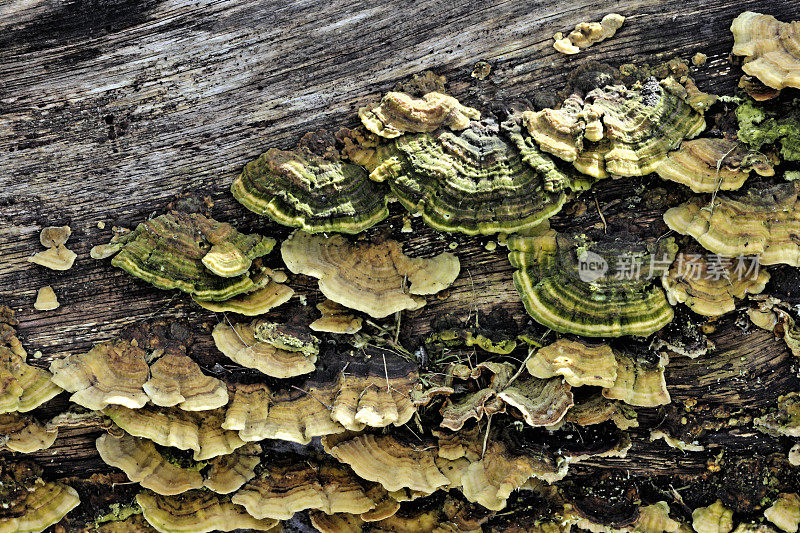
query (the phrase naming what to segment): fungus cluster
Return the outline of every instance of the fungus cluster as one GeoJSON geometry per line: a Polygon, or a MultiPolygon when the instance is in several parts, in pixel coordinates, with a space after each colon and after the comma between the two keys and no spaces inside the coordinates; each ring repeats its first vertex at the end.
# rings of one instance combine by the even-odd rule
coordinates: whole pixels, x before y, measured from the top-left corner
{"type": "Polygon", "coordinates": [[[40,241],[42,245],[47,250],[38,252],[32,256],[28,258],[28,261],[45,267],[50,269],[59,271],[68,270],[73,266],[74,262],[77,257],[76,253],[66,247],[66,243],[71,234],[71,229],[68,225],[59,227],[47,227],[43,228],[40,234],[40,241]]]}
{"type": "MultiPolygon", "coordinates": [[[[103,426],[95,445],[102,460],[140,487],[130,514],[107,521],[97,531],[279,531],[281,522],[303,512],[320,532],[378,531],[476,532],[490,522],[495,530],[567,533],[572,526],[593,531],[682,532],[730,533],[736,522],[726,499],[701,507],[672,510],[661,494],[642,494],[624,481],[609,499],[601,491],[616,490],[611,474],[583,493],[576,463],[625,457],[643,435],[690,453],[702,451],[688,399],[682,412],[672,401],[665,372],[671,356],[704,356],[715,349],[697,320],[733,313],[747,299],[751,321],[783,337],[793,354],[800,354],[797,310],[766,290],[777,265],[800,266],[798,186],[784,164],[797,159],[797,103],[741,101],[736,132],[729,127],[721,110],[708,137],[696,138],[706,127],[704,112],[718,97],[700,92],[682,62],[670,62],[623,84],[626,72],[578,72],[565,100],[552,107],[507,106],[473,109],[447,94],[440,76],[421,75],[360,110],[357,128],[307,133],[292,151],[273,148],[245,166],[230,188],[243,207],[293,229],[270,258],[276,239],[242,231],[201,214],[170,210],[92,249],[93,258],[113,257],[111,264],[161,289],[182,291],[217,318],[204,324],[222,358],[178,320],[150,320],[132,325],[112,339],[51,362],[50,372],[28,364],[9,309],[0,308],[0,446],[24,454],[52,446],[59,427],[103,426]],[[515,287],[531,320],[522,325],[498,308],[488,315],[473,309],[465,293],[447,294],[473,258],[453,253],[425,254],[390,237],[388,228],[372,228],[388,217],[392,201],[434,229],[464,240],[490,235],[507,250],[515,287]],[[568,218],[585,216],[579,201],[563,207],[607,176],[633,181],[652,174],[676,184],[676,197],[662,201],[664,223],[679,236],[665,234],[659,215],[648,214],[647,229],[629,215],[642,198],[631,198],[606,219],[595,196],[599,224],[569,223],[568,218]],[[467,318],[437,317],[419,331],[404,326],[404,318],[436,314],[436,299],[466,300],[467,318]],[[84,411],[70,410],[44,424],[29,413],[65,389],[84,411]],[[737,275],[732,256],[749,257],[756,268],[750,277],[737,275]],[[289,301],[298,289],[299,303],[280,316],[270,310],[289,301]]],[[[78,501],[74,489],[44,480],[26,464],[0,465],[0,531],[38,531],[60,520],[78,501]]],[[[745,56],[745,71],[769,87],[789,93],[796,68],[797,25],[746,12],[734,21],[735,54],[745,56]]],[[[770,412],[746,420],[771,437],[800,438],[800,392],[786,392],[770,412]]],[[[625,18],[611,14],[598,23],[583,23],[555,46],[572,54],[613,35],[625,18]]],[[[784,491],[765,507],[764,517],[784,532],[798,531],[798,494],[784,491]]],[[[45,228],[36,262],[50,266],[71,263],[66,228],[45,228]]],[[[42,290],[35,308],[52,310],[54,297],[42,290]]],[[[741,523],[736,532],[755,531],[755,526],[741,523]]],[[[788,461],[798,462],[796,445],[788,461]]]]}

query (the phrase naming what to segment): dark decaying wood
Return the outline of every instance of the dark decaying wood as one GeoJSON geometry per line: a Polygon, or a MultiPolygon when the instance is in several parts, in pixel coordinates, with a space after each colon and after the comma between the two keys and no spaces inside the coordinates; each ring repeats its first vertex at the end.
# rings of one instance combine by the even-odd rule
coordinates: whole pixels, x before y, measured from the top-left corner
{"type": "MultiPolygon", "coordinates": [[[[537,91],[560,89],[573,67],[594,59],[615,65],[705,52],[709,62],[694,73],[701,90],[732,95],[740,71],[727,62],[733,40],[728,29],[732,18],[747,9],[771,13],[784,20],[800,19],[800,4],[783,0],[583,1],[413,2],[265,1],[10,0],[0,7],[0,301],[19,312],[20,332],[30,353],[42,351],[38,366],[114,336],[125,325],[151,316],[185,317],[204,335],[201,361],[207,369],[220,359],[206,333],[221,318],[197,308],[186,296],[159,291],[89,256],[91,246],[109,240],[114,225],[130,227],[163,209],[180,194],[212,200],[211,215],[249,229],[284,238],[289,231],[244,210],[228,193],[229,184],[245,163],[269,147],[289,148],[308,130],[356,124],[356,110],[405,77],[428,68],[448,77],[450,92],[469,105],[529,96],[537,91]],[[551,46],[553,33],[571,29],[577,22],[597,20],[612,10],[629,17],[617,36],[574,57],[557,54],[551,46]],[[68,246],[79,254],[74,268],[57,273],[28,263],[26,258],[40,249],[37,236],[42,226],[68,224],[74,230],[68,246]],[[32,306],[38,288],[51,284],[62,304],[56,311],[36,312],[32,306]],[[469,75],[479,59],[493,64],[492,74],[482,82],[469,75]]],[[[675,404],[692,399],[714,406],[753,409],[771,406],[780,393],[798,389],[792,356],[770,333],[737,329],[736,315],[719,322],[712,337],[718,350],[697,360],[674,359],[668,368],[668,384],[675,404]]],[[[471,310],[505,309],[522,324],[528,320],[511,281],[511,270],[502,247],[490,253],[483,248],[488,239],[438,234],[414,218],[412,234],[400,234],[400,210],[383,225],[399,235],[410,255],[439,253],[455,242],[464,270],[446,299],[433,299],[426,308],[403,319],[401,340],[410,343],[428,330],[431,318],[448,312],[463,317],[471,310]]],[[[709,459],[724,449],[728,456],[747,457],[755,453],[786,453],[786,443],[763,436],[747,426],[711,432],[705,452],[684,453],[648,439],[648,431],[634,431],[634,447],[625,459],[589,460],[576,473],[615,469],[633,475],[701,473],[709,459]]],[[[93,442],[100,429],[64,430],[53,448],[33,455],[50,476],[83,476],[109,469],[97,457],[93,442]]],[[[608,216],[629,209],[627,199],[664,184],[650,178],[604,184],[581,199],[589,208],[583,218],[556,217],[554,225],[598,223],[593,197],[608,216]]],[[[291,285],[312,304],[320,299],[311,280],[294,279],[291,285]]],[[[628,215],[641,224],[658,223],[658,215],[643,209],[628,215]]],[[[54,415],[68,404],[62,394],[42,411],[54,415]]]]}

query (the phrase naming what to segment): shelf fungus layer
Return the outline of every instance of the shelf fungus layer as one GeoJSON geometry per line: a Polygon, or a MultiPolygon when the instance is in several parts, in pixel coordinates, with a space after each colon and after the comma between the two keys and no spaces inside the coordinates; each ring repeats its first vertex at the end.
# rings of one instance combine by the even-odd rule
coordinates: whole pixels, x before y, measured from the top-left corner
{"type": "Polygon", "coordinates": [[[254,471],[260,460],[258,455],[261,451],[260,445],[252,444],[239,448],[230,454],[218,456],[208,461],[199,462],[183,456],[180,451],[169,448],[158,447],[151,441],[125,434],[117,438],[107,434],[97,438],[96,447],[103,461],[124,471],[130,480],[138,483],[143,487],[162,495],[175,495],[194,489],[205,487],[219,493],[231,493],[256,475],[254,471]]]}
{"type": "Polygon", "coordinates": [[[524,113],[524,119],[529,133],[543,150],[573,164],[577,170],[596,179],[612,176],[622,177],[641,176],[654,172],[670,151],[678,147],[682,140],[696,137],[705,127],[703,115],[693,109],[683,96],[685,89],[681,84],[661,84],[654,78],[650,78],[638,89],[628,89],[623,86],[608,86],[590,91],[584,99],[576,94],[570,96],[558,110],[547,108],[540,111],[524,113]]]}
{"type": "Polygon", "coordinates": [[[380,436],[365,434],[340,442],[326,444],[326,451],[340,461],[350,466],[357,475],[364,479],[379,483],[389,492],[406,488],[428,494],[432,493],[439,489],[450,485],[450,481],[438,468],[435,461],[437,455],[435,446],[426,446],[421,442],[418,446],[390,435],[380,436]]]}
{"type": "Polygon", "coordinates": [[[791,182],[774,185],[754,185],[740,192],[717,195],[713,209],[704,198],[696,197],[681,205],[670,209],[664,215],[664,220],[670,229],[695,238],[706,250],[722,256],[733,257],[744,255],[757,255],[761,265],[787,264],[793,266],[800,266],[800,245],[796,237],[800,232],[800,205],[798,201],[799,182],[791,182]]]}
{"type": "Polygon", "coordinates": [[[301,385],[273,390],[264,383],[237,384],[223,425],[225,429],[238,431],[244,441],[255,441],[268,438],[285,440],[305,445],[314,437],[342,433],[347,429],[359,431],[368,426],[373,427],[399,426],[408,422],[416,411],[410,395],[418,382],[416,367],[401,357],[388,351],[366,348],[367,354],[364,358],[327,352],[322,359],[332,363],[318,369],[301,385]]]}
{"type": "Polygon", "coordinates": [[[150,353],[139,346],[138,341],[117,340],[96,345],[87,353],[71,355],[51,362],[52,381],[72,393],[71,401],[93,410],[100,410],[110,405],[118,405],[133,409],[141,408],[149,401],[156,405],[169,407],[178,405],[183,410],[198,411],[213,409],[224,405],[229,401],[225,384],[220,380],[204,375],[198,364],[182,353],[164,353],[163,348],[150,353]],[[150,365],[146,362],[159,354],[163,354],[150,365]]]}
{"type": "Polygon", "coordinates": [[[605,387],[612,387],[617,377],[617,362],[612,350],[608,345],[602,344],[592,345],[566,339],[559,340],[538,350],[533,347],[526,363],[527,370],[532,375],[538,378],[550,378],[561,374],[566,382],[575,387],[586,385],[605,387]]]}
{"type": "Polygon", "coordinates": [[[205,309],[219,313],[232,312],[247,316],[258,316],[266,313],[272,309],[286,303],[294,294],[294,290],[283,283],[276,281],[275,273],[262,272],[258,280],[258,284],[261,288],[219,302],[194,299],[196,303],[205,309]],[[271,278],[265,285],[263,281],[267,276],[271,278]]]}
{"type": "Polygon", "coordinates": [[[360,108],[358,114],[364,126],[373,133],[383,138],[396,138],[408,132],[431,132],[445,126],[453,130],[461,130],[467,127],[471,120],[480,120],[480,114],[478,110],[462,105],[456,98],[440,92],[430,92],[418,98],[406,93],[393,91],[386,94],[378,103],[360,108]]]}
{"type": "Polygon", "coordinates": [[[311,233],[328,232],[359,233],[388,217],[386,186],[369,179],[367,171],[361,166],[343,161],[335,146],[336,140],[331,134],[324,132],[308,133],[294,150],[288,151],[272,148],[255,160],[246,165],[242,173],[232,184],[231,191],[236,199],[249,210],[259,214],[268,216],[280,224],[300,228],[311,233]]]}
{"type": "Polygon", "coordinates": [[[778,90],[789,87],[800,88],[800,21],[784,23],[772,16],[746,11],[735,18],[730,28],[734,38],[733,54],[744,57],[742,68],[747,75],[754,76],[767,86],[778,90]]]}
{"type": "Polygon", "coordinates": [[[204,533],[214,531],[253,530],[258,531],[271,531],[279,522],[271,519],[257,519],[249,515],[243,507],[230,502],[230,498],[203,491],[192,491],[176,496],[161,496],[148,491],[137,494],[136,499],[143,512],[145,519],[160,533],[204,533]]]}
{"type": "Polygon", "coordinates": [[[228,431],[222,427],[225,416],[224,409],[199,412],[184,411],[176,408],[163,408],[148,406],[138,409],[131,409],[120,406],[109,406],[102,411],[117,425],[130,435],[147,439],[159,445],[177,448],[181,450],[192,450],[194,461],[203,461],[222,455],[229,454],[247,444],[233,431],[228,431]]]}
{"type": "Polygon", "coordinates": [[[39,421],[29,416],[14,412],[0,414],[0,450],[5,449],[22,453],[30,453],[49,448],[54,442],[58,434],[58,427],[50,428],[39,421]]]}
{"type": "Polygon", "coordinates": [[[299,350],[289,350],[278,347],[272,343],[257,339],[255,335],[256,326],[261,321],[257,320],[247,324],[235,324],[231,326],[221,322],[213,329],[212,334],[216,346],[226,357],[243,366],[255,369],[269,376],[279,378],[289,378],[313,372],[317,358],[317,353],[307,354],[299,350]]]}
{"type": "Polygon", "coordinates": [[[45,482],[41,477],[41,470],[31,463],[17,461],[12,463],[0,461],[0,487],[2,487],[2,506],[0,510],[0,531],[7,533],[26,533],[41,532],[58,522],[80,503],[78,493],[71,487],[59,482],[45,482]]]}
{"type": "Polygon", "coordinates": [[[112,260],[113,265],[162,289],[177,289],[190,294],[197,300],[223,301],[243,293],[252,292],[269,282],[269,276],[260,276],[260,269],[252,264],[254,260],[269,253],[275,245],[275,240],[267,237],[242,234],[229,224],[215,221],[197,213],[190,214],[174,211],[139,224],[132,232],[115,238],[108,244],[93,248],[93,256],[104,257],[117,253],[112,260]]]}
{"type": "Polygon", "coordinates": [[[743,143],[734,140],[711,138],[700,138],[682,142],[679,150],[670,153],[666,158],[655,170],[661,178],[686,185],[695,193],[709,193],[721,190],[735,190],[740,188],[749,176],[751,170],[762,176],[774,176],[774,169],[766,156],[748,149],[743,143]]]}
{"type": "Polygon", "coordinates": [[[507,363],[485,362],[477,365],[472,377],[478,377],[482,374],[491,375],[487,386],[474,392],[448,398],[441,410],[442,419],[441,426],[456,431],[462,429],[471,418],[480,421],[483,417],[511,411],[518,412],[527,425],[534,426],[548,426],[558,423],[574,403],[570,385],[562,379],[540,379],[536,377],[524,376],[512,380],[515,370],[513,366],[507,363]]]}
{"type": "Polygon", "coordinates": [[[0,413],[25,412],[33,410],[51,399],[63,390],[51,381],[51,374],[46,370],[27,364],[25,359],[26,353],[16,334],[15,327],[18,323],[12,311],[8,307],[0,306],[0,413]]]}
{"type": "Polygon", "coordinates": [[[473,123],[462,132],[439,131],[433,134],[404,135],[379,150],[380,164],[369,174],[372,179],[388,182],[394,195],[412,214],[421,215],[424,221],[437,230],[464,233],[470,235],[480,234],[509,233],[532,227],[557,213],[567,199],[563,190],[569,183],[568,177],[557,168],[549,156],[540,152],[536,158],[532,152],[523,157],[517,147],[500,135],[497,123],[492,121],[473,123]]]}
{"type": "Polygon", "coordinates": [[[241,505],[253,516],[260,519],[269,518],[287,520],[293,517],[296,512],[311,509],[320,510],[328,514],[338,513],[361,514],[373,510],[381,499],[387,499],[388,495],[380,485],[366,481],[356,476],[351,469],[338,463],[330,458],[318,460],[294,456],[272,457],[258,476],[247,483],[232,497],[232,502],[241,505]]]}
{"type": "Polygon", "coordinates": [[[281,252],[284,262],[293,273],[309,275],[319,279],[319,290],[329,299],[349,308],[364,312],[376,318],[382,318],[402,310],[415,310],[425,305],[425,299],[421,296],[435,294],[450,286],[459,274],[460,264],[457,257],[449,253],[444,253],[428,259],[408,257],[404,254],[399,243],[393,240],[385,240],[381,242],[350,242],[340,235],[327,237],[296,230],[282,245],[281,252]]]}
{"type": "Polygon", "coordinates": [[[696,313],[706,316],[719,316],[735,310],[736,299],[744,298],[748,294],[760,294],[771,277],[765,269],[758,268],[758,258],[749,257],[744,261],[716,256],[707,256],[700,254],[687,254],[681,253],[666,274],[662,276],[662,284],[666,292],[670,304],[684,303],[696,313]]]}
{"type": "Polygon", "coordinates": [[[558,233],[546,227],[541,227],[529,235],[514,235],[507,240],[510,263],[517,269],[513,276],[516,287],[529,314],[538,322],[556,331],[592,337],[616,337],[624,335],[646,336],[660,329],[672,320],[673,312],[662,290],[652,284],[652,278],[662,275],[673,261],[677,248],[672,239],[663,239],[656,244],[647,244],[628,234],[601,234],[592,241],[583,235],[572,237],[558,233]]]}
{"type": "Polygon", "coordinates": [[[667,363],[667,357],[653,354],[635,354],[616,352],[617,365],[616,380],[612,386],[603,389],[603,396],[609,399],[620,400],[630,405],[641,407],[653,407],[669,404],[671,400],[667,387],[664,374],[664,369],[667,363]]]}

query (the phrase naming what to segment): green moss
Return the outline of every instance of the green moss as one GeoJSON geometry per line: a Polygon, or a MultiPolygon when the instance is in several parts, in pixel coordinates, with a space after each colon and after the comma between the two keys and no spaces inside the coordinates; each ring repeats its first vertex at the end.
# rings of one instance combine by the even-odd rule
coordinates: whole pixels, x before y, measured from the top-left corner
{"type": "Polygon", "coordinates": [[[739,124],[738,138],[754,148],[775,143],[780,144],[780,154],[786,161],[800,161],[800,99],[795,99],[790,102],[780,100],[774,103],[760,104],[749,98],[743,101],[736,109],[736,113],[739,124]]]}
{"type": "Polygon", "coordinates": [[[134,504],[127,506],[117,503],[109,505],[109,512],[99,517],[95,521],[95,529],[102,523],[116,521],[123,521],[132,516],[142,513],[142,509],[138,504],[134,504]]]}

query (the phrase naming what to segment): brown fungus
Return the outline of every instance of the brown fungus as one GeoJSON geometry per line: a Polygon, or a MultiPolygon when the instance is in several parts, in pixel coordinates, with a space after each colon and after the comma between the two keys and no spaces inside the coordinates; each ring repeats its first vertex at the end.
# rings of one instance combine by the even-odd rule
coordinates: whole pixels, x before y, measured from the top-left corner
{"type": "Polygon", "coordinates": [[[430,92],[419,98],[400,92],[388,92],[379,103],[360,108],[359,115],[364,126],[373,133],[385,138],[395,138],[407,132],[431,132],[442,126],[446,126],[454,130],[460,130],[466,128],[471,120],[480,120],[480,112],[472,108],[464,106],[453,97],[439,92],[430,92]]]}
{"type": "Polygon", "coordinates": [[[243,506],[252,516],[259,518],[290,519],[297,512],[309,509],[321,510],[327,514],[338,513],[361,514],[370,512],[376,505],[375,497],[386,497],[386,492],[377,485],[358,478],[348,467],[338,464],[329,458],[318,460],[311,459],[301,460],[296,456],[272,457],[258,476],[247,483],[232,497],[232,502],[243,506]],[[378,491],[370,491],[374,486],[378,491]]]}
{"type": "Polygon", "coordinates": [[[212,333],[216,347],[226,356],[236,363],[249,368],[253,368],[269,376],[280,378],[287,378],[309,373],[314,370],[317,357],[316,353],[305,354],[301,351],[288,350],[277,347],[273,344],[256,338],[255,334],[256,326],[261,321],[257,320],[248,324],[235,324],[231,326],[221,322],[214,329],[212,333]]]}
{"type": "Polygon", "coordinates": [[[284,262],[293,273],[309,275],[319,279],[319,288],[326,297],[349,308],[364,312],[376,318],[382,318],[403,309],[414,310],[426,305],[422,295],[434,294],[447,288],[459,274],[460,266],[458,258],[449,253],[443,253],[430,259],[414,258],[404,255],[398,241],[388,240],[373,243],[360,241],[353,243],[338,235],[328,237],[296,231],[281,245],[281,252],[284,262]]]}
{"type": "Polygon", "coordinates": [[[785,24],[772,16],[747,11],[740,14],[732,23],[730,28],[734,38],[733,55],[744,56],[743,70],[747,74],[756,77],[767,86],[778,90],[789,87],[800,88],[800,20],[785,24]]]}
{"type": "Polygon", "coordinates": [[[58,434],[58,428],[51,428],[29,416],[13,412],[11,413],[0,414],[0,449],[6,449],[22,453],[30,453],[49,448],[54,442],[58,434]]]}
{"type": "Polygon", "coordinates": [[[696,193],[714,192],[720,190],[735,190],[741,187],[752,171],[763,176],[773,176],[775,171],[767,157],[757,152],[748,150],[747,146],[736,140],[710,138],[700,138],[692,140],[684,141],[678,150],[670,153],[655,169],[656,173],[664,179],[680,183],[687,186],[696,193]]]}
{"type": "Polygon", "coordinates": [[[258,520],[249,515],[243,507],[234,504],[226,497],[203,491],[192,491],[176,496],[161,496],[146,491],[138,494],[135,501],[141,506],[145,519],[160,533],[204,533],[212,531],[231,531],[241,529],[261,531],[272,531],[279,522],[275,520],[267,519],[258,520]]]}
{"type": "Polygon", "coordinates": [[[730,257],[744,255],[759,255],[759,261],[761,265],[787,264],[800,267],[800,247],[795,238],[800,232],[800,210],[798,202],[799,182],[790,182],[773,185],[754,185],[741,192],[720,194],[716,198],[712,208],[703,197],[695,197],[677,207],[671,208],[664,215],[664,220],[669,228],[679,233],[692,236],[706,249],[715,254],[730,257]]]}
{"type": "Polygon", "coordinates": [[[317,308],[323,315],[308,325],[313,331],[341,334],[355,334],[361,330],[363,321],[361,317],[358,317],[353,314],[345,307],[330,300],[326,300],[316,305],[317,308]]]}

